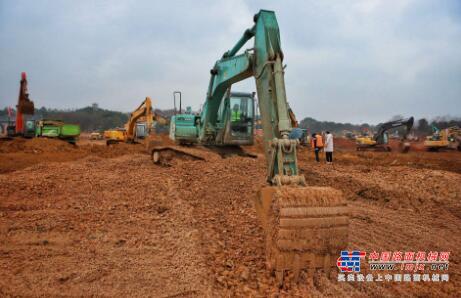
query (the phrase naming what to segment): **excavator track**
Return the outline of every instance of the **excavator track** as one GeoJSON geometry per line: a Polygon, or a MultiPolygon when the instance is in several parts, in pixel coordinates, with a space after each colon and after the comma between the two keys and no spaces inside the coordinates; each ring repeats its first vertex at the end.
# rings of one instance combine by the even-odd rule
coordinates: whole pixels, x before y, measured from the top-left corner
{"type": "Polygon", "coordinates": [[[238,156],[252,158],[257,158],[257,155],[248,152],[244,150],[239,146],[203,146],[195,145],[191,146],[163,144],[159,142],[150,142],[149,149],[153,163],[165,166],[172,166],[176,161],[183,160],[199,160],[203,161],[212,159],[212,155],[221,158],[226,158],[232,156],[238,156]]]}
{"type": "Polygon", "coordinates": [[[262,188],[255,201],[255,206],[266,235],[266,264],[269,270],[276,275],[279,286],[283,285],[285,272],[292,271],[294,279],[298,279],[301,271],[307,270],[308,276],[313,276],[314,270],[323,269],[328,275],[331,268],[336,266],[336,261],[341,250],[347,247],[348,241],[348,229],[349,223],[348,208],[341,192],[329,187],[300,187],[284,186],[280,187],[272,186],[262,188]]]}
{"type": "Polygon", "coordinates": [[[192,148],[188,148],[183,146],[156,146],[152,148],[151,147],[150,151],[152,162],[155,164],[166,166],[170,166],[174,164],[177,160],[202,160],[202,161],[206,160],[206,153],[199,149],[192,148]]]}

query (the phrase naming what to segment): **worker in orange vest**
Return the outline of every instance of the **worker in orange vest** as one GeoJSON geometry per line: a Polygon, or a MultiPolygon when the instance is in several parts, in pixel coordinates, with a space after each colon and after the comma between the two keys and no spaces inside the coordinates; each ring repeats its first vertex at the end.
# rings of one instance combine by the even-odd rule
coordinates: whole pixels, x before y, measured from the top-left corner
{"type": "Polygon", "coordinates": [[[316,161],[319,162],[319,153],[323,147],[323,139],[321,134],[318,134],[314,133],[313,135],[312,133],[311,144],[312,148],[314,149],[315,157],[316,161]]]}

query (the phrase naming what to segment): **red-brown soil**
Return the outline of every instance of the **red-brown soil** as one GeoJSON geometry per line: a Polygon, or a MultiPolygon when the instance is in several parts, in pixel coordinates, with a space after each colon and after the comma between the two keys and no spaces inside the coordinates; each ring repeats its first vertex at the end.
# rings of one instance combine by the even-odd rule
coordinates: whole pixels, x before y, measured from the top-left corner
{"type": "Polygon", "coordinates": [[[461,154],[457,152],[432,153],[424,152],[397,153],[365,152],[357,153],[352,146],[338,142],[334,165],[315,163],[310,149],[302,148],[299,153],[299,166],[309,185],[334,187],[343,191],[351,210],[349,248],[370,251],[450,251],[450,281],[446,283],[399,283],[393,282],[341,283],[318,272],[313,281],[306,280],[297,284],[288,282],[281,290],[275,286],[275,280],[265,269],[264,238],[251,201],[257,190],[265,184],[265,163],[259,142],[251,150],[260,154],[257,159],[237,156],[222,158],[211,150],[206,161],[183,161],[171,167],[162,167],[152,164],[142,145],[118,144],[110,147],[90,142],[74,147],[65,143],[42,139],[0,144],[0,271],[0,296],[144,296],[167,297],[226,296],[269,296],[273,294],[323,297],[328,296],[387,297],[406,296],[429,297],[461,297],[461,231],[461,154]]]}

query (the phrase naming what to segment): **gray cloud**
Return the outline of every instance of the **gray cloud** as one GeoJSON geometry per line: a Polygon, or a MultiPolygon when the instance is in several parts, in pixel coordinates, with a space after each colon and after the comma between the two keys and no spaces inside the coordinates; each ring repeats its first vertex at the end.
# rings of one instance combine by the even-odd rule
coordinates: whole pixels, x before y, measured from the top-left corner
{"type": "MultiPolygon", "coordinates": [[[[129,112],[148,94],[159,108],[172,107],[172,91],[183,90],[184,101],[196,108],[203,102],[209,78],[209,70],[217,58],[234,44],[246,28],[252,26],[252,17],[261,7],[275,10],[281,28],[282,44],[285,54],[287,91],[289,99],[299,118],[309,115],[322,120],[361,122],[368,121],[375,123],[386,120],[396,114],[432,117],[438,115],[460,115],[461,91],[461,7],[458,1],[417,0],[393,1],[384,0],[348,1],[147,1],[1,1],[0,6],[0,106],[15,105],[20,71],[28,71],[31,96],[38,106],[73,108],[97,102],[103,107],[129,112]]],[[[255,89],[253,80],[236,85],[236,89],[251,91],[255,89]]]]}

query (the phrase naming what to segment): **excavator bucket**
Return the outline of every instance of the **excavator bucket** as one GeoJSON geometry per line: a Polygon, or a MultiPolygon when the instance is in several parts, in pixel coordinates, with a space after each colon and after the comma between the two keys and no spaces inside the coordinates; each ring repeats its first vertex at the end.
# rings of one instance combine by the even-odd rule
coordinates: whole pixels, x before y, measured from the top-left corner
{"type": "Polygon", "coordinates": [[[255,205],[257,213],[266,235],[266,264],[269,270],[274,273],[280,286],[283,284],[285,271],[291,271],[297,280],[301,271],[307,270],[308,276],[313,276],[315,269],[322,269],[328,274],[331,268],[336,266],[336,261],[341,251],[347,247],[348,241],[348,229],[349,223],[347,206],[341,191],[328,187],[317,187],[272,186],[262,188],[255,200],[255,205]]]}

